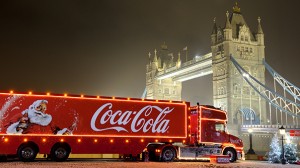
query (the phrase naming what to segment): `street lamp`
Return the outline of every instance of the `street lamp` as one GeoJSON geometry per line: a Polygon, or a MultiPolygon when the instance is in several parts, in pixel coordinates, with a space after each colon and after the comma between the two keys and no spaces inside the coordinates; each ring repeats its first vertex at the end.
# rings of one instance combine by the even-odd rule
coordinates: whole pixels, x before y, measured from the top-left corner
{"type": "Polygon", "coordinates": [[[283,124],[279,129],[280,135],[281,133],[282,147],[282,158],[281,162],[282,164],[286,164],[286,161],[284,149],[284,142],[285,128],[284,129],[283,124]]]}
{"type": "Polygon", "coordinates": [[[255,154],[255,153],[252,147],[252,134],[253,130],[251,128],[249,129],[248,130],[249,135],[250,147],[248,151],[247,154],[255,154]]]}

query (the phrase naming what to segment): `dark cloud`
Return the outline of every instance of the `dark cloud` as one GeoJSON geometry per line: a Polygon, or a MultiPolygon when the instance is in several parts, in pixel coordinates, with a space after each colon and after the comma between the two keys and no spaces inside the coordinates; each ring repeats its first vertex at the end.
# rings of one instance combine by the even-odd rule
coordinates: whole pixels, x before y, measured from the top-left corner
{"type": "MultiPolygon", "coordinates": [[[[145,87],[145,66],[148,60],[148,52],[160,47],[164,40],[174,53],[178,53],[185,46],[189,46],[189,57],[206,53],[210,51],[210,36],[212,28],[213,18],[216,17],[219,25],[224,26],[226,10],[231,11],[235,1],[211,0],[200,1],[194,0],[93,0],[86,1],[78,0],[10,1],[1,1],[0,8],[0,52],[1,64],[0,69],[1,75],[0,90],[7,90],[14,89],[20,91],[32,90],[38,92],[44,92],[49,91],[58,93],[65,92],[77,94],[82,93],[86,94],[97,95],[140,97],[145,87]]],[[[299,57],[297,50],[300,37],[300,21],[297,1],[289,0],[285,1],[259,0],[238,1],[241,10],[251,30],[256,31],[258,15],[262,18],[262,26],[265,34],[266,60],[280,73],[289,80],[299,86],[300,82],[297,77],[299,57]]],[[[212,77],[209,76],[183,83],[184,98],[190,101],[194,101],[198,99],[205,104],[212,104],[212,77]]]]}

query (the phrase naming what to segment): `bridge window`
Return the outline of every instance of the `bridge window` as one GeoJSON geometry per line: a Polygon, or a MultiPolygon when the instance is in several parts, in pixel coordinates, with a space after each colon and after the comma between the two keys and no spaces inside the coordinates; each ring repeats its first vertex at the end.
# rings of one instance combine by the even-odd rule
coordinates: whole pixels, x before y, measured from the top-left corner
{"type": "Polygon", "coordinates": [[[162,91],[161,89],[158,89],[158,92],[159,94],[163,92],[162,91]]]}
{"type": "Polygon", "coordinates": [[[239,85],[237,84],[234,84],[233,86],[235,95],[237,93],[239,93],[239,85]]]}
{"type": "Polygon", "coordinates": [[[164,94],[170,94],[169,89],[170,88],[164,88],[164,94]]]}
{"type": "Polygon", "coordinates": [[[248,41],[248,36],[245,36],[245,41],[248,41]]]}
{"type": "Polygon", "coordinates": [[[250,91],[249,87],[245,86],[243,88],[243,94],[248,95],[250,95],[250,91]]]}
{"type": "Polygon", "coordinates": [[[244,36],[242,34],[241,39],[241,41],[244,41],[244,36]]]}

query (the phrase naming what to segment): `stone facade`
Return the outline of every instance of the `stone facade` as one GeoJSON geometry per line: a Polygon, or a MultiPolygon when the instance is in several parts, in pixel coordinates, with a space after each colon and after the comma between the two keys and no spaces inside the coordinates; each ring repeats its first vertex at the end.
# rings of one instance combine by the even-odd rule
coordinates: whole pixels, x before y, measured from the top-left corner
{"type": "Polygon", "coordinates": [[[172,78],[168,78],[160,80],[156,79],[156,76],[158,73],[165,72],[167,68],[174,67],[179,67],[181,63],[180,54],[179,52],[177,59],[174,59],[173,53],[170,52],[166,44],[163,44],[158,52],[155,48],[154,55],[155,56],[151,56],[151,53],[149,53],[149,62],[146,67],[146,93],[147,91],[146,98],[149,99],[170,100],[181,100],[181,97],[182,83],[177,81],[173,81],[173,79],[172,78]]]}
{"type": "Polygon", "coordinates": [[[244,80],[232,63],[231,64],[230,56],[234,57],[237,62],[248,72],[262,83],[265,84],[265,71],[263,63],[265,56],[264,34],[261,27],[260,18],[258,18],[258,24],[256,33],[252,33],[243,16],[240,11],[240,8],[236,5],[231,14],[226,13],[226,20],[224,28],[218,27],[215,20],[211,37],[211,41],[213,77],[213,94],[214,106],[219,107],[228,112],[228,128],[231,133],[239,136],[241,135],[240,128],[240,124],[251,125],[266,124],[266,103],[260,97],[244,80]]]}

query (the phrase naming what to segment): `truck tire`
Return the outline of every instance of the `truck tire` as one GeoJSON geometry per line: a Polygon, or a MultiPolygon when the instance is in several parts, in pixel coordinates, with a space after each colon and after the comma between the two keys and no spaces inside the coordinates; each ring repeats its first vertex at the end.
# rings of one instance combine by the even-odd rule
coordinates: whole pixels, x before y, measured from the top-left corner
{"type": "Polygon", "coordinates": [[[223,153],[225,155],[229,155],[230,157],[230,162],[235,162],[237,158],[236,151],[232,148],[226,148],[223,153]]]}
{"type": "Polygon", "coordinates": [[[37,154],[37,150],[35,146],[31,144],[25,144],[21,145],[18,149],[17,154],[20,160],[24,162],[30,162],[34,161],[34,158],[35,160],[37,154]]]}
{"type": "Polygon", "coordinates": [[[58,144],[54,146],[53,147],[51,151],[51,159],[58,162],[64,161],[68,159],[70,153],[70,149],[65,145],[63,144],[58,144]]]}
{"type": "Polygon", "coordinates": [[[166,147],[168,148],[163,149],[162,153],[161,154],[161,161],[168,162],[170,162],[174,160],[176,155],[176,153],[174,149],[175,148],[166,147]]]}

